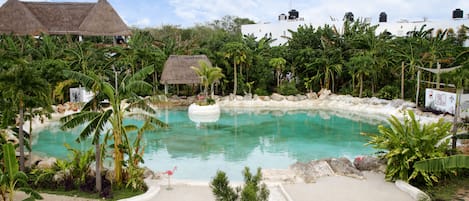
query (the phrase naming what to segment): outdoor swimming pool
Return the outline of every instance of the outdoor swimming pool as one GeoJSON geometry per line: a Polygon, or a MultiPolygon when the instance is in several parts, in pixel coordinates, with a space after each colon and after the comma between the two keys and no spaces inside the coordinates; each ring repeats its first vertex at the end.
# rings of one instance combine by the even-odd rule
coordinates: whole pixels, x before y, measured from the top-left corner
{"type": "MultiPolygon", "coordinates": [[[[353,158],[358,155],[371,154],[376,151],[370,146],[364,146],[367,140],[360,132],[377,133],[377,126],[357,120],[351,120],[334,115],[333,112],[310,110],[285,111],[275,110],[223,110],[219,122],[202,124],[198,128],[195,123],[190,121],[186,109],[161,110],[157,117],[171,126],[167,129],[161,129],[155,132],[145,134],[145,146],[144,165],[155,171],[165,171],[177,166],[177,170],[173,176],[177,179],[192,180],[210,180],[219,169],[226,172],[231,180],[242,181],[241,171],[248,165],[252,170],[258,167],[267,168],[285,168],[298,161],[306,162],[312,160],[330,157],[344,157],[353,158]]],[[[79,129],[67,132],[61,131],[56,125],[40,132],[38,138],[33,143],[33,151],[42,153],[59,158],[66,158],[68,153],[63,144],[67,143],[77,148],[85,150],[92,146],[90,140],[78,145],[75,141],[78,135],[79,129]]],[[[135,120],[126,120],[138,125],[142,123],[135,120]]]]}

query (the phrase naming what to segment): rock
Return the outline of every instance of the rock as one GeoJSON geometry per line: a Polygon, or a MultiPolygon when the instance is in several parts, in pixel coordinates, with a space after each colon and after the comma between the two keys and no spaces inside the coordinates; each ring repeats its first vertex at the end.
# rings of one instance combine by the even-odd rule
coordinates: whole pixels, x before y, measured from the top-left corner
{"type": "Polygon", "coordinates": [[[256,101],[259,100],[259,96],[256,94],[255,94],[252,99],[252,100],[256,101]]]}
{"type": "Polygon", "coordinates": [[[397,108],[401,107],[404,103],[405,101],[401,99],[395,99],[391,101],[390,104],[392,107],[397,108]]]}
{"type": "Polygon", "coordinates": [[[331,93],[331,91],[327,89],[321,89],[319,93],[318,91],[319,99],[323,99],[330,95],[331,93]]]}
{"type": "Polygon", "coordinates": [[[63,113],[67,110],[66,109],[63,105],[59,104],[57,107],[57,112],[62,114],[63,113]]]}
{"type": "Polygon", "coordinates": [[[296,96],[297,100],[299,101],[306,100],[308,97],[304,95],[299,94],[297,95],[296,96]]]}
{"type": "Polygon", "coordinates": [[[332,169],[337,175],[346,176],[359,179],[364,179],[364,176],[362,172],[361,172],[353,166],[352,162],[346,158],[343,157],[338,159],[334,158],[330,159],[326,159],[332,169]]]}
{"type": "Polygon", "coordinates": [[[236,98],[237,101],[241,101],[244,100],[244,97],[239,95],[237,95],[236,98]]]}
{"type": "Polygon", "coordinates": [[[302,183],[304,182],[301,178],[297,177],[294,171],[290,169],[262,169],[262,176],[264,181],[274,182],[289,183],[296,183],[300,182],[302,183]]]}
{"type": "Polygon", "coordinates": [[[147,167],[142,168],[144,169],[143,175],[144,179],[159,179],[160,177],[160,175],[156,175],[152,170],[147,167]]]}
{"type": "Polygon", "coordinates": [[[39,162],[38,161],[37,168],[40,169],[49,169],[53,168],[55,164],[57,161],[57,159],[53,157],[49,158],[45,160],[43,160],[39,162]]]}
{"type": "Polygon", "coordinates": [[[298,101],[297,97],[295,96],[289,95],[291,96],[287,96],[286,99],[286,100],[291,101],[298,101]]]}
{"type": "Polygon", "coordinates": [[[259,96],[259,99],[263,101],[269,101],[272,99],[268,96],[259,96]]]}
{"type": "Polygon", "coordinates": [[[44,158],[33,153],[28,157],[28,158],[26,162],[25,163],[29,168],[29,164],[31,166],[37,166],[41,161],[45,160],[44,158]]]}
{"type": "Polygon", "coordinates": [[[248,101],[253,99],[252,96],[252,94],[248,93],[244,95],[246,96],[243,97],[243,100],[248,100],[248,101]]]}
{"type": "Polygon", "coordinates": [[[57,182],[61,183],[60,182],[64,181],[66,177],[70,177],[71,175],[70,170],[68,169],[64,170],[61,170],[55,173],[53,177],[52,178],[53,181],[57,182]]]}
{"type": "Polygon", "coordinates": [[[360,156],[355,158],[353,163],[356,168],[361,171],[370,171],[381,172],[385,172],[386,168],[386,161],[382,159],[376,158],[378,157],[368,156],[360,156]]]}
{"type": "Polygon", "coordinates": [[[285,97],[279,94],[275,93],[274,92],[271,96],[271,99],[275,101],[282,101],[286,98],[285,97]]]}
{"type": "Polygon", "coordinates": [[[310,93],[307,93],[306,95],[308,99],[318,99],[318,95],[314,92],[310,93]]]}
{"type": "Polygon", "coordinates": [[[290,166],[289,168],[295,172],[295,174],[303,179],[305,183],[310,183],[315,182],[316,179],[325,176],[329,176],[334,175],[334,172],[330,166],[326,161],[322,160],[317,160],[319,161],[312,161],[308,163],[304,163],[298,162],[290,166]]]}

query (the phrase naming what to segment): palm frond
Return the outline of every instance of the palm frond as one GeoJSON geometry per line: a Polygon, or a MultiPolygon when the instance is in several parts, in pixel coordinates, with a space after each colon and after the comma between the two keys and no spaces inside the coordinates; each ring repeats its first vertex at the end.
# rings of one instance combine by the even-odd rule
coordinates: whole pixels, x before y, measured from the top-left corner
{"type": "Polygon", "coordinates": [[[78,126],[84,124],[82,123],[88,122],[94,119],[101,114],[99,112],[87,111],[83,111],[81,112],[72,114],[61,118],[60,120],[63,124],[61,127],[61,129],[65,130],[74,128],[78,126]]]}

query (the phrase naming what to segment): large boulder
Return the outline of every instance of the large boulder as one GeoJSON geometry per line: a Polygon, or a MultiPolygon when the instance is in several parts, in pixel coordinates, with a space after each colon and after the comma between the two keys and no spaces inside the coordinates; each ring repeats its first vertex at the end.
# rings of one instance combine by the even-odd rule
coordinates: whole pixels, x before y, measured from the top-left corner
{"type": "Polygon", "coordinates": [[[273,182],[288,183],[292,183],[303,182],[301,178],[297,177],[297,176],[293,170],[289,169],[262,169],[262,176],[264,181],[273,182]]]}
{"type": "Polygon", "coordinates": [[[308,97],[304,95],[299,94],[297,95],[296,96],[297,100],[299,101],[306,100],[308,97]]]}
{"type": "Polygon", "coordinates": [[[330,90],[326,89],[322,89],[318,92],[319,98],[319,99],[323,99],[328,97],[332,92],[330,90]]]}
{"type": "Polygon", "coordinates": [[[382,159],[376,157],[370,156],[360,156],[355,158],[353,163],[356,168],[361,171],[369,171],[382,172],[384,173],[386,169],[386,161],[382,159]]]}
{"type": "Polygon", "coordinates": [[[274,92],[271,96],[271,99],[275,101],[282,101],[286,98],[285,97],[279,94],[275,93],[274,92]]]}
{"type": "Polygon", "coordinates": [[[316,161],[311,161],[307,163],[304,163],[298,162],[290,166],[290,169],[294,171],[296,175],[302,178],[303,178],[304,182],[309,183],[315,182],[316,179],[321,177],[334,175],[334,172],[330,166],[326,161],[322,160],[318,160],[316,161]]]}
{"type": "Polygon", "coordinates": [[[36,167],[39,169],[49,169],[53,168],[57,161],[57,159],[53,157],[46,159],[38,162],[36,167]]]}
{"type": "Polygon", "coordinates": [[[290,95],[291,96],[287,96],[286,99],[286,100],[291,101],[298,101],[298,98],[296,96],[290,95]]]}
{"type": "Polygon", "coordinates": [[[337,158],[326,159],[332,169],[337,175],[346,176],[359,179],[364,179],[364,176],[362,172],[355,168],[351,161],[349,159],[342,157],[342,158],[335,159],[337,158]]]}
{"type": "Polygon", "coordinates": [[[269,96],[259,96],[259,99],[263,101],[271,101],[271,97],[269,96]]]}
{"type": "Polygon", "coordinates": [[[310,92],[312,93],[307,93],[306,95],[308,99],[314,99],[312,100],[317,99],[318,99],[318,95],[314,92],[310,92]]]}

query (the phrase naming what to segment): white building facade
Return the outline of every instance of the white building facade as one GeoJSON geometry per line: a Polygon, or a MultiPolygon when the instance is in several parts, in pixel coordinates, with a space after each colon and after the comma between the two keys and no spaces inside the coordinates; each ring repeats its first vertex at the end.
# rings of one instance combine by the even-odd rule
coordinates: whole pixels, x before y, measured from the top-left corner
{"type": "MultiPolygon", "coordinates": [[[[283,14],[279,16],[279,21],[272,23],[265,23],[242,25],[241,30],[243,35],[253,35],[259,39],[266,36],[276,40],[271,45],[276,46],[286,44],[291,36],[289,30],[296,31],[299,26],[312,26],[316,28],[328,24],[329,26],[333,26],[338,30],[342,30],[343,24],[343,20],[331,20],[320,24],[306,21],[302,18],[290,19],[283,14]]],[[[452,29],[456,35],[458,31],[463,25],[469,28],[469,17],[464,18],[460,17],[454,18],[454,12],[452,19],[437,21],[430,21],[426,19],[419,21],[414,21],[402,20],[398,22],[380,22],[370,25],[379,25],[376,30],[376,35],[386,31],[397,37],[406,36],[408,32],[420,29],[423,25],[426,25],[426,29],[434,28],[434,32],[452,29]]],[[[364,18],[365,21],[371,21],[370,18],[364,18]]],[[[466,44],[467,47],[469,44],[466,44]]]]}

